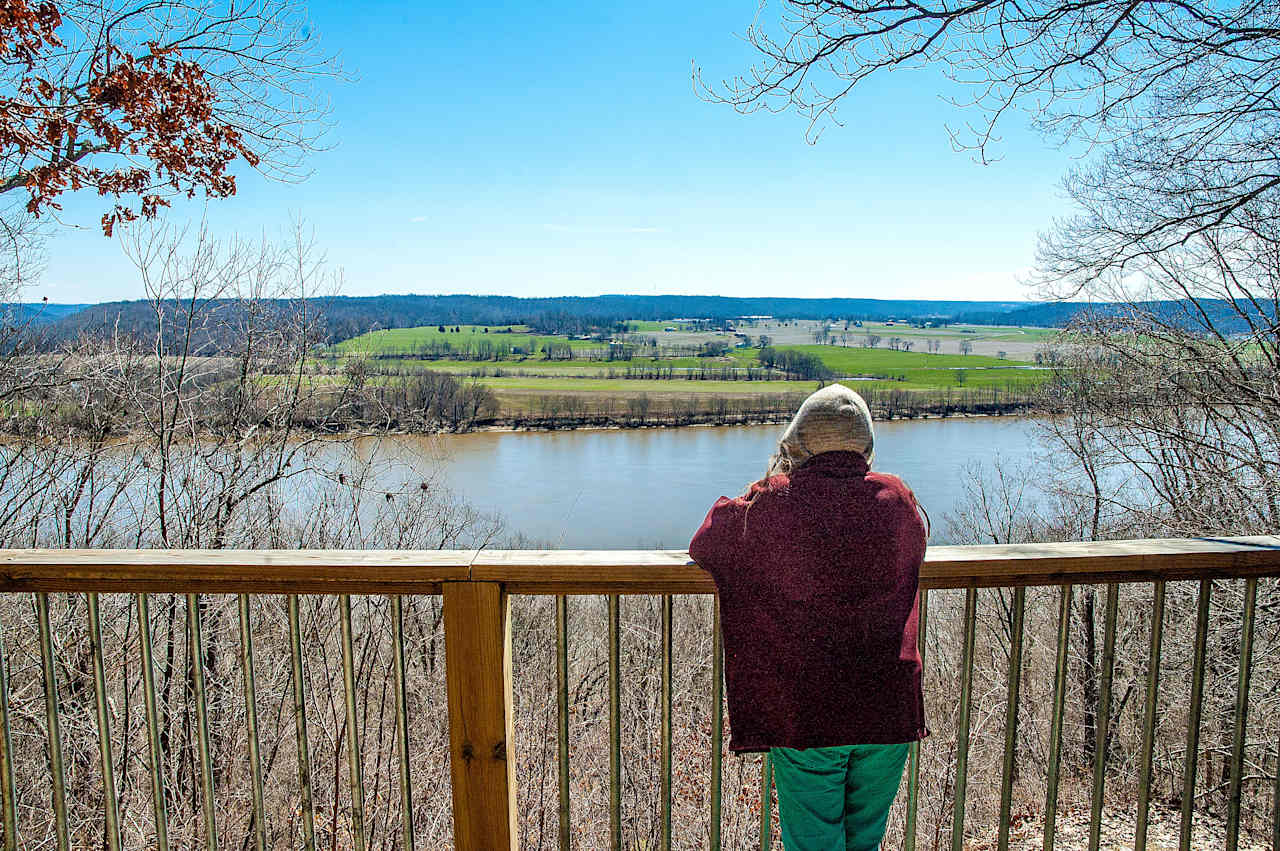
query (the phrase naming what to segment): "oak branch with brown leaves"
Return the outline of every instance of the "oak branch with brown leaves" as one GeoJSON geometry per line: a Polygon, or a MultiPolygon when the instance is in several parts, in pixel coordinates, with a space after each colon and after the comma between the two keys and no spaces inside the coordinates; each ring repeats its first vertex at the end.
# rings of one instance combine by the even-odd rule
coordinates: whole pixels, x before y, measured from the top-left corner
{"type": "Polygon", "coordinates": [[[36,216],[60,209],[59,196],[68,191],[92,190],[112,204],[100,221],[107,236],[117,223],[152,216],[174,196],[223,198],[236,193],[235,164],[240,161],[276,179],[301,177],[301,163],[323,132],[327,105],[314,88],[317,79],[340,73],[333,59],[323,54],[299,7],[282,0],[250,2],[118,2],[0,0],[0,194],[26,193],[25,210],[36,216]]]}

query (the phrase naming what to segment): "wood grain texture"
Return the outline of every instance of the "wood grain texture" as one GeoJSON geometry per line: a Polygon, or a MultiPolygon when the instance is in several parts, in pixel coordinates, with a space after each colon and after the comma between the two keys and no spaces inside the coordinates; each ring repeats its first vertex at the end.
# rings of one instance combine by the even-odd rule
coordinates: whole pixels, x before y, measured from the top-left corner
{"type": "MultiPolygon", "coordinates": [[[[20,591],[333,594],[440,594],[442,582],[497,582],[514,594],[691,594],[715,592],[712,580],[681,550],[441,550],[437,551],[215,550],[14,550],[0,550],[0,592],[20,591]]],[[[1280,535],[1231,538],[1165,539],[929,548],[921,573],[922,588],[998,587],[1280,576],[1280,535]]]]}
{"type": "MultiPolygon", "coordinates": [[[[1234,538],[1170,539],[949,547],[930,547],[921,570],[922,588],[1008,587],[1076,583],[1081,584],[1280,575],[1280,535],[1234,538]]],[[[690,561],[685,551],[495,551],[480,552],[472,562],[472,579],[503,582],[513,594],[712,593],[715,587],[709,576],[690,561]]]]}
{"type": "Polygon", "coordinates": [[[1253,576],[1280,576],[1280,535],[1228,538],[1162,539],[1011,545],[997,545],[930,548],[921,571],[922,586],[930,588],[1007,587],[1034,585],[1094,584],[1213,578],[1241,578],[1253,576]]]}
{"type": "Polygon", "coordinates": [[[455,846],[460,851],[493,851],[516,848],[516,815],[510,638],[508,597],[500,584],[483,582],[446,582],[443,587],[447,685],[455,846]]]}
{"type": "Polygon", "coordinates": [[[441,581],[467,580],[473,551],[234,550],[0,549],[0,593],[17,591],[335,594],[439,594],[441,581]]]}

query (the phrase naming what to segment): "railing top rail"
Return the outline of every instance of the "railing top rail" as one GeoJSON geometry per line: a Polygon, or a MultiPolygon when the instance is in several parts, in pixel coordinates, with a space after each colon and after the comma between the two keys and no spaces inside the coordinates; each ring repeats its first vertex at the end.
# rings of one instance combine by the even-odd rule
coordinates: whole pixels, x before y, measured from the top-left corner
{"type": "Polygon", "coordinates": [[[172,549],[0,549],[0,591],[76,591],[178,593],[287,593],[308,594],[439,593],[442,581],[467,581],[476,550],[231,550],[172,549]]]}
{"type": "MultiPolygon", "coordinates": [[[[711,577],[692,563],[686,550],[438,550],[434,551],[318,550],[0,549],[0,592],[31,591],[193,593],[403,594],[439,593],[443,582],[501,582],[515,594],[713,593],[711,577]]],[[[920,576],[924,588],[1004,587],[1191,579],[1280,576],[1280,536],[930,547],[920,576]]]]}

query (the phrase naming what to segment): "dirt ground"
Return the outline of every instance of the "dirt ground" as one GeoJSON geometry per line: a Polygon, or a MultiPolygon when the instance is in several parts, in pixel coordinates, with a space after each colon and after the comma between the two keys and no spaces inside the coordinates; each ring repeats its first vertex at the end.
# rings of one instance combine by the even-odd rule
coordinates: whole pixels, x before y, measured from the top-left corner
{"type": "MultiPolygon", "coordinates": [[[[1135,813],[1104,806],[1099,846],[1100,851],[1134,851],[1135,813]]],[[[1152,806],[1149,819],[1146,851],[1172,851],[1179,847],[1180,812],[1152,806]]],[[[1088,848],[1090,813],[1086,807],[1060,814],[1055,831],[1055,848],[1072,850],[1088,848]]],[[[1193,824],[1191,843],[1193,849],[1221,849],[1227,846],[1225,823],[1199,812],[1193,824]]],[[[1039,818],[1018,822],[1015,816],[1009,843],[1010,851],[1040,851],[1043,847],[1043,824],[1039,818]]],[[[994,851],[998,846],[998,838],[995,834],[985,839],[966,843],[966,851],[994,851]]],[[[1270,844],[1240,835],[1239,851],[1268,851],[1270,844]]]]}

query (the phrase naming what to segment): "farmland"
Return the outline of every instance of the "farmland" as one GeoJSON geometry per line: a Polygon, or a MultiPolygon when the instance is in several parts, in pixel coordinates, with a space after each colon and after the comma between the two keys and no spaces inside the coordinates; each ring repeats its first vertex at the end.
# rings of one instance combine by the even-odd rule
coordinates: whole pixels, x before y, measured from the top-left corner
{"type": "Polygon", "coordinates": [[[440,325],[372,331],[327,347],[316,359],[330,386],[341,385],[355,370],[367,381],[382,385],[426,372],[445,373],[485,388],[493,397],[500,420],[550,408],[609,411],[655,405],[672,411],[709,409],[730,402],[777,412],[828,380],[841,380],[870,396],[919,392],[935,399],[982,392],[984,404],[1020,404],[1046,375],[1031,362],[1034,350],[1053,332],[1036,328],[920,328],[873,322],[844,331],[843,324],[806,321],[749,323],[730,331],[691,321],[632,321],[614,335],[598,334],[592,337],[542,334],[527,326],[440,325]],[[809,358],[809,372],[772,359],[781,353],[809,358]],[[762,343],[768,343],[770,358],[762,363],[762,343]]]}
{"type": "Polygon", "coordinates": [[[939,354],[959,354],[961,343],[967,343],[973,354],[996,356],[1002,350],[1010,357],[1029,361],[1037,348],[1056,334],[1058,330],[1050,328],[1015,326],[949,325],[931,327],[898,322],[874,322],[850,323],[846,328],[844,322],[825,323],[812,320],[797,320],[782,322],[769,320],[746,324],[740,329],[753,336],[765,335],[778,345],[796,345],[814,342],[814,333],[826,326],[835,345],[859,347],[866,346],[868,336],[878,337],[886,349],[894,338],[911,343],[914,348],[925,349],[931,340],[939,345],[939,354]]]}
{"type": "Polygon", "coordinates": [[[509,352],[511,348],[534,353],[550,343],[568,344],[571,348],[582,349],[598,347],[599,343],[553,336],[531,334],[525,326],[519,325],[504,326],[444,325],[375,330],[335,344],[332,348],[335,353],[341,355],[365,354],[370,355],[411,354],[433,345],[447,344],[454,348],[474,347],[486,344],[509,352]]]}

